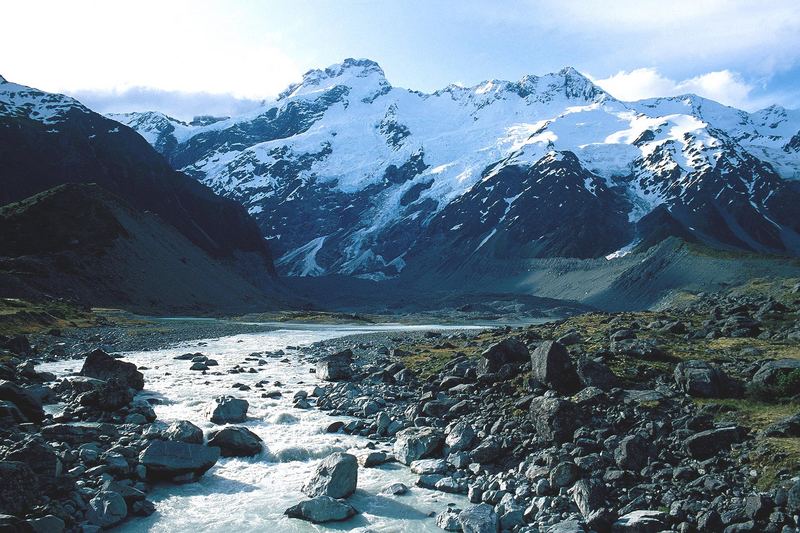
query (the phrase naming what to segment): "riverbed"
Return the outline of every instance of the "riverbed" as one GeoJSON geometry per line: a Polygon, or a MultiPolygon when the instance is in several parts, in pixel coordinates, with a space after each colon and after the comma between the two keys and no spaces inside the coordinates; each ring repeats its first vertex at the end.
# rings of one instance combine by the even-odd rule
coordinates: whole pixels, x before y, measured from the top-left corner
{"type": "MultiPolygon", "coordinates": [[[[142,367],[146,385],[139,397],[157,400],[154,407],[160,422],[169,423],[176,420],[189,420],[207,432],[222,427],[210,423],[206,409],[217,396],[230,395],[246,399],[249,403],[248,420],[242,424],[263,439],[266,450],[252,458],[223,458],[195,484],[158,486],[147,495],[156,504],[157,512],[150,517],[130,519],[117,530],[129,532],[158,531],[183,532],[211,531],[218,532],[264,531],[283,532],[337,531],[414,532],[438,532],[433,515],[452,505],[462,507],[467,504],[465,497],[414,487],[416,477],[406,466],[390,463],[377,468],[359,468],[358,491],[348,500],[361,514],[346,522],[317,525],[285,517],[284,510],[306,498],[300,490],[318,461],[335,451],[364,452],[370,442],[366,437],[326,433],[324,429],[336,420],[349,421],[347,417],[332,417],[315,409],[293,408],[293,395],[300,390],[310,392],[319,382],[297,350],[290,349],[355,334],[429,330],[464,329],[459,327],[380,325],[376,326],[314,325],[282,325],[276,330],[184,342],[164,349],[123,353],[124,358],[142,367]],[[220,363],[206,375],[188,370],[191,362],[173,358],[186,352],[200,352],[220,363]],[[255,383],[264,380],[271,382],[267,389],[280,389],[282,396],[276,399],[263,398],[255,383]],[[283,356],[266,358],[267,364],[260,366],[246,358],[255,352],[274,352],[285,351],[283,356]],[[405,483],[411,489],[404,495],[381,494],[390,484],[405,483]],[[258,369],[255,373],[228,373],[237,366],[258,369]],[[232,387],[237,383],[250,386],[252,390],[242,391],[232,387]]],[[[80,370],[81,361],[69,360],[43,364],[38,369],[64,375],[80,370]]],[[[390,451],[389,447],[377,443],[379,450],[390,451]]]]}

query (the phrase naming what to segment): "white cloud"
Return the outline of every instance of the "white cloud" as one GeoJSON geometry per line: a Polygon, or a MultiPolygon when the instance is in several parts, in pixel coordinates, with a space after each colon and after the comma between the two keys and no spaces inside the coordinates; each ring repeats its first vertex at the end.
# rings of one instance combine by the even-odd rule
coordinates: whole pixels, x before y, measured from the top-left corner
{"type": "Polygon", "coordinates": [[[629,71],[621,71],[607,78],[593,80],[601,87],[617,98],[628,101],[661,96],[673,96],[691,93],[711,99],[726,105],[753,111],[759,105],[750,98],[755,87],[743,80],[739,74],[727,70],[713,71],[683,80],[674,80],[662,75],[656,68],[639,68],[629,71]]]}

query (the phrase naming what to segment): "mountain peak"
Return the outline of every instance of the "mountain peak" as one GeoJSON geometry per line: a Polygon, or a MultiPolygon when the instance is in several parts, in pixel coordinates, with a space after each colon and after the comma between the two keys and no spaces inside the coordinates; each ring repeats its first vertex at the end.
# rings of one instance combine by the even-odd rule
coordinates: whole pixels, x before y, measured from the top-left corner
{"type": "Polygon", "coordinates": [[[386,79],[384,71],[377,62],[367,59],[346,58],[343,62],[334,64],[324,69],[311,69],[304,74],[301,82],[291,85],[279,95],[279,100],[292,96],[298,96],[323,90],[338,85],[344,85],[352,87],[359,85],[377,86],[382,89],[391,87],[386,79]]]}

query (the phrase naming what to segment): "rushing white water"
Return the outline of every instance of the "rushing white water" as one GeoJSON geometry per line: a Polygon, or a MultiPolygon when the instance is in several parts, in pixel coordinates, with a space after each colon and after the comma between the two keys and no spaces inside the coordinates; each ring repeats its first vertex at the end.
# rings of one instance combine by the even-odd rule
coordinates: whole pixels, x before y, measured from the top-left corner
{"type": "MultiPolygon", "coordinates": [[[[286,346],[301,346],[350,334],[392,330],[427,329],[431,327],[385,326],[366,327],[356,326],[281,326],[285,329],[255,334],[246,334],[180,344],[165,350],[125,353],[123,358],[144,367],[146,389],[141,393],[142,397],[157,397],[162,403],[154,407],[160,421],[189,420],[206,431],[220,427],[210,423],[205,411],[216,396],[225,394],[247,399],[250,405],[246,427],[263,438],[266,450],[254,458],[223,458],[195,484],[158,486],[147,496],[156,503],[157,511],[151,517],[128,520],[120,529],[127,532],[158,531],[183,532],[236,532],[251,531],[296,532],[348,530],[383,532],[417,532],[440,531],[430,514],[444,510],[450,504],[467,505],[464,497],[414,487],[416,477],[404,466],[394,463],[375,468],[359,468],[358,491],[348,500],[361,514],[346,522],[317,525],[284,517],[283,510],[306,498],[299,490],[318,460],[335,451],[359,452],[369,441],[363,437],[325,433],[323,429],[335,420],[349,420],[343,417],[331,417],[315,409],[301,410],[292,407],[292,396],[299,390],[310,391],[318,382],[307,363],[302,363],[286,346]],[[174,355],[198,351],[220,362],[208,375],[189,371],[190,361],[173,360],[174,355]],[[261,398],[261,390],[240,391],[231,387],[235,383],[254,384],[260,380],[279,381],[282,397],[276,400],[261,398]],[[264,367],[244,359],[253,352],[272,351],[286,349],[288,364],[272,357],[264,367]],[[408,494],[396,496],[380,494],[387,486],[400,481],[410,487],[408,494]],[[255,367],[260,372],[228,374],[227,370],[237,364],[246,368],[255,367]]],[[[81,362],[74,360],[43,364],[40,369],[62,375],[79,370],[81,362]]]]}

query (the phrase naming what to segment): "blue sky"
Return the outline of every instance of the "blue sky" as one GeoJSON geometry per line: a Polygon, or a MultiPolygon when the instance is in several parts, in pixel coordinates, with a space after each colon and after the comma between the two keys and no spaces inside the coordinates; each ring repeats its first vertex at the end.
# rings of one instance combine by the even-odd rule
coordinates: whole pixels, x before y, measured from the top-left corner
{"type": "Polygon", "coordinates": [[[794,1],[591,1],[558,2],[549,0],[508,2],[440,1],[226,1],[142,0],[135,2],[48,2],[4,4],[4,19],[22,23],[6,25],[0,35],[0,73],[11,80],[49,90],[71,93],[99,111],[158,109],[186,119],[197,113],[228,114],[245,110],[261,99],[272,97],[310,68],[321,68],[349,57],[367,57],[380,63],[392,85],[430,92],[454,82],[472,86],[487,78],[518,79],[526,74],[543,74],[570,65],[587,74],[615,96],[625,99],[694,92],[750,111],[773,103],[800,108],[800,2],[794,1]]]}

